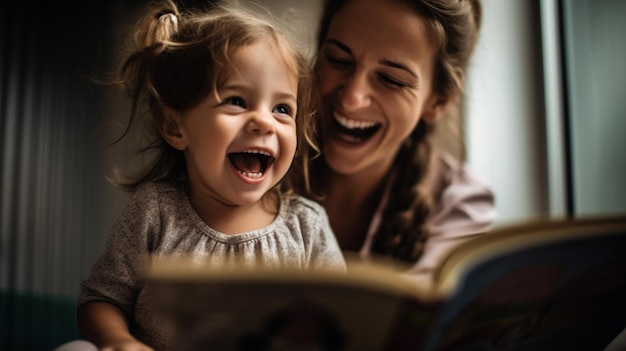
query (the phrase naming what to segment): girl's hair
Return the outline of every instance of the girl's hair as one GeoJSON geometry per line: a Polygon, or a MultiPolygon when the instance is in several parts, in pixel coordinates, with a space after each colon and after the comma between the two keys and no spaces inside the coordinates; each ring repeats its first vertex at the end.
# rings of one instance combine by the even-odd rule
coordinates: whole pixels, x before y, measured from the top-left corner
{"type": "MultiPolygon", "coordinates": [[[[186,166],[182,152],[170,146],[161,135],[158,127],[163,121],[163,107],[166,106],[176,111],[185,111],[194,107],[209,95],[217,93],[220,77],[229,67],[232,54],[240,48],[261,41],[269,41],[277,47],[286,65],[298,80],[298,88],[296,124],[298,143],[296,153],[297,167],[301,174],[307,175],[308,153],[301,152],[307,146],[316,150],[314,132],[312,92],[312,71],[309,60],[287,30],[283,30],[268,13],[261,15],[243,7],[238,8],[216,5],[209,10],[181,12],[171,0],[164,0],[152,4],[143,18],[138,22],[131,51],[122,62],[114,84],[121,85],[131,98],[132,104],[128,125],[120,139],[128,136],[131,129],[139,127],[140,118],[144,119],[145,137],[140,144],[138,153],[146,163],[138,173],[117,172],[111,182],[127,190],[132,190],[145,181],[176,180],[186,178],[186,166]]],[[[289,190],[292,185],[282,180],[275,189],[289,190]]]]}
{"type": "MultiPolygon", "coordinates": [[[[383,219],[374,239],[372,251],[414,263],[423,253],[423,244],[427,235],[426,220],[430,211],[430,193],[425,187],[426,176],[432,153],[430,137],[434,127],[422,119],[404,142],[395,158],[394,169],[395,179],[391,187],[389,200],[383,212],[383,219]]],[[[389,0],[404,3],[426,19],[436,43],[434,91],[442,97],[448,99],[462,94],[465,70],[476,42],[481,22],[482,9],[480,0],[389,0]]],[[[337,11],[350,0],[326,0],[319,28],[317,45],[319,49],[325,39],[332,20],[337,11]]],[[[323,161],[316,160],[312,167],[315,176],[322,173],[325,166],[323,161]]]]}

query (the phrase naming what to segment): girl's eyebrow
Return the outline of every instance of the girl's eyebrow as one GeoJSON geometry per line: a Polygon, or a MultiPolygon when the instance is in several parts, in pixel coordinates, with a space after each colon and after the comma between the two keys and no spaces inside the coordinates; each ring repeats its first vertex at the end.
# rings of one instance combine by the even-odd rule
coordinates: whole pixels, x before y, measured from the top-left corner
{"type": "MultiPolygon", "coordinates": [[[[254,90],[254,88],[245,84],[235,83],[228,83],[217,90],[221,90],[246,92],[248,93],[254,90]]],[[[287,91],[278,91],[273,94],[275,99],[282,100],[289,100],[296,104],[298,100],[297,96],[287,91]]]]}
{"type": "MultiPolygon", "coordinates": [[[[381,64],[390,67],[403,70],[405,71],[415,78],[418,78],[418,75],[406,65],[401,63],[385,59],[382,59],[378,61],[381,64]]],[[[333,45],[337,47],[348,54],[352,55],[352,50],[348,46],[341,42],[335,39],[330,38],[330,39],[325,40],[325,44],[333,45]]]]}

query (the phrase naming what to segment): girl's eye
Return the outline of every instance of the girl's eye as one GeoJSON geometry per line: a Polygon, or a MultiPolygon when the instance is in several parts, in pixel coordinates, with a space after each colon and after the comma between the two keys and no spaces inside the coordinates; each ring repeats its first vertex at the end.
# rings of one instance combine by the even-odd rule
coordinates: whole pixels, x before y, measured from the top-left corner
{"type": "Polygon", "coordinates": [[[230,97],[223,100],[223,103],[226,104],[232,105],[244,108],[246,108],[246,103],[244,99],[240,97],[230,97]]]}
{"type": "Polygon", "coordinates": [[[379,74],[379,77],[383,83],[392,87],[397,88],[401,88],[407,86],[407,84],[392,78],[390,76],[383,74],[379,74]]]}
{"type": "Polygon", "coordinates": [[[274,113],[283,114],[290,116],[292,116],[292,110],[290,106],[283,104],[282,104],[275,106],[272,112],[274,113]]]}

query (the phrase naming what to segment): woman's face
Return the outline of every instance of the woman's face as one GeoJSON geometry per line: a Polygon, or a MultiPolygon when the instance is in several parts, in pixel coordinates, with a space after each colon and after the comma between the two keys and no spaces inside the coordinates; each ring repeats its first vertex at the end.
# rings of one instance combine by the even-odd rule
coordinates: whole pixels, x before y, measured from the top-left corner
{"type": "Polygon", "coordinates": [[[430,123],[439,115],[445,104],[433,91],[435,43],[425,21],[422,16],[398,1],[378,0],[351,0],[336,13],[320,49],[317,65],[318,85],[322,100],[320,112],[322,120],[323,154],[328,164],[335,172],[348,175],[364,172],[379,174],[388,170],[397,151],[422,117],[430,123]]]}

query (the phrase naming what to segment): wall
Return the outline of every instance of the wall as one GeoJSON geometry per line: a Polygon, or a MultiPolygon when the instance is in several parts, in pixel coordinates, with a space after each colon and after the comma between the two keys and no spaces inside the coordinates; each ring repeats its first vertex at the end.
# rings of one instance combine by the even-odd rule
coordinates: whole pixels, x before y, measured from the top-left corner
{"type": "Polygon", "coordinates": [[[626,31],[626,23],[623,18],[626,13],[626,2],[619,0],[576,0],[563,2],[565,17],[565,39],[567,59],[566,71],[567,75],[566,86],[568,109],[571,117],[568,130],[572,146],[571,150],[572,172],[572,205],[575,213],[582,215],[616,214],[626,212],[626,141],[623,135],[626,130],[626,104],[623,96],[626,91],[626,69],[624,65],[626,53],[626,42],[623,35],[626,31]]]}
{"type": "Polygon", "coordinates": [[[544,216],[548,211],[545,141],[541,55],[540,19],[537,2],[531,1],[483,0],[484,14],[482,31],[469,72],[466,102],[466,128],[467,160],[472,170],[492,184],[497,197],[498,225],[544,216]]]}

